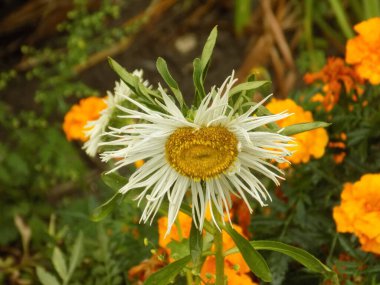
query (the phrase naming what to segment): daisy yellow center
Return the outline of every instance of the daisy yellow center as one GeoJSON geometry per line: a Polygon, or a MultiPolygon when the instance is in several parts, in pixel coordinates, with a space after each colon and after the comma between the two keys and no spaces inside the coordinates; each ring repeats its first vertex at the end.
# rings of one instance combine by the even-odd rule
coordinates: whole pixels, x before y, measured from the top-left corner
{"type": "Polygon", "coordinates": [[[166,157],[169,163],[176,171],[185,176],[190,177],[195,180],[205,180],[216,176],[227,171],[237,157],[238,151],[237,147],[238,141],[234,134],[223,127],[218,126],[216,127],[204,127],[199,129],[195,129],[187,127],[177,129],[174,133],[170,135],[165,145],[166,153],[166,157]]]}

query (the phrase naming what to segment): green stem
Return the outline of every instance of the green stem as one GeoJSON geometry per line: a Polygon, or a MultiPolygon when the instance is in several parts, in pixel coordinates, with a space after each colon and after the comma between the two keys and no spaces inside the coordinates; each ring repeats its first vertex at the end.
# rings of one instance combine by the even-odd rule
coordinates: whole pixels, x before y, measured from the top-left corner
{"type": "Polygon", "coordinates": [[[339,234],[337,232],[334,236],[330,250],[328,256],[326,260],[326,264],[330,265],[331,263],[331,259],[336,246],[336,244],[338,237],[339,234]]]}
{"type": "Polygon", "coordinates": [[[187,269],[186,274],[187,285],[193,285],[194,283],[192,276],[192,274],[190,270],[188,270],[187,269]]]}
{"type": "Polygon", "coordinates": [[[284,238],[290,224],[294,216],[295,216],[296,206],[298,202],[298,200],[294,203],[294,207],[291,210],[291,212],[285,222],[279,238],[279,240],[282,240],[284,238]]]}
{"type": "Polygon", "coordinates": [[[341,34],[335,31],[323,18],[320,14],[316,13],[315,13],[314,17],[315,21],[318,26],[330,41],[343,53],[345,53],[345,40],[341,35],[341,34]]]}
{"type": "Polygon", "coordinates": [[[215,255],[216,265],[216,281],[215,285],[224,285],[224,265],[223,244],[223,235],[221,231],[215,227],[214,234],[215,255]]]}
{"type": "Polygon", "coordinates": [[[379,16],[379,5],[378,0],[365,0],[367,1],[363,1],[365,17],[365,19],[369,19],[370,18],[379,16]]]}
{"type": "Polygon", "coordinates": [[[364,20],[364,15],[363,10],[364,10],[359,1],[355,0],[349,0],[349,4],[353,11],[355,15],[356,19],[355,23],[356,22],[359,22],[363,20],[364,20]]]}
{"type": "Polygon", "coordinates": [[[311,62],[311,66],[310,70],[315,71],[316,71],[318,66],[315,58],[312,54],[314,50],[313,35],[313,0],[306,0],[305,5],[305,11],[306,11],[304,19],[304,27],[306,42],[307,49],[311,56],[310,55],[311,62]]]}
{"type": "Polygon", "coordinates": [[[337,18],[338,23],[342,31],[343,32],[347,39],[354,37],[354,33],[348,21],[347,16],[340,0],[329,0],[330,4],[337,18]]]}
{"type": "Polygon", "coordinates": [[[313,39],[312,22],[313,24],[313,12],[312,14],[313,6],[313,0],[306,0],[305,5],[305,12],[306,10],[304,21],[304,28],[306,40],[307,48],[311,53],[314,50],[313,39]]]}

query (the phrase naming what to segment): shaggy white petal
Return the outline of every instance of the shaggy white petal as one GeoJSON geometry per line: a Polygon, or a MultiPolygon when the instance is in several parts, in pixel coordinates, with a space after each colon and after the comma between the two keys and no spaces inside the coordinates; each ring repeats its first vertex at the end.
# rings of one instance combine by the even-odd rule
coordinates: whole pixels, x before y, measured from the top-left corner
{"type": "MultiPolygon", "coordinates": [[[[114,93],[107,91],[107,97],[105,101],[107,107],[101,111],[98,120],[90,121],[86,124],[85,129],[87,129],[86,134],[88,138],[83,147],[89,156],[94,157],[96,154],[101,142],[101,138],[105,131],[105,130],[116,107],[124,98],[128,98],[132,92],[128,86],[124,82],[120,80],[120,82],[115,82],[114,93]]],[[[142,74],[143,74],[141,70],[136,70],[132,73],[138,77],[142,80],[142,74]]],[[[146,85],[149,83],[145,82],[143,83],[146,85]]]]}

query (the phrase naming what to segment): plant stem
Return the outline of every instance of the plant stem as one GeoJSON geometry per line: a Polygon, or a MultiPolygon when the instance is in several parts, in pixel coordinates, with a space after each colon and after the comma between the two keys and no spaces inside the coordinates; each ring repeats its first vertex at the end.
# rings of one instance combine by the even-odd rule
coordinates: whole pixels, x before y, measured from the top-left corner
{"type": "Polygon", "coordinates": [[[223,235],[221,231],[215,227],[214,234],[215,255],[216,263],[216,281],[215,285],[224,285],[224,265],[223,244],[223,235]]]}
{"type": "Polygon", "coordinates": [[[347,15],[340,0],[329,0],[330,4],[333,11],[334,12],[337,19],[339,25],[343,33],[347,39],[354,37],[354,33],[349,22],[348,23],[347,15]]]}
{"type": "Polygon", "coordinates": [[[188,270],[187,269],[186,274],[187,285],[193,285],[194,283],[192,276],[192,274],[190,270],[188,270]]]}
{"type": "Polygon", "coordinates": [[[355,23],[364,20],[364,9],[359,1],[355,0],[349,0],[349,4],[355,15],[356,19],[355,18],[355,23]]]}
{"type": "Polygon", "coordinates": [[[365,19],[368,19],[374,17],[378,17],[379,15],[379,9],[380,9],[379,5],[378,0],[368,0],[363,2],[365,17],[365,19]]]}
{"type": "Polygon", "coordinates": [[[326,264],[331,265],[331,259],[336,246],[336,244],[338,237],[339,234],[337,232],[334,236],[330,250],[328,256],[326,260],[326,264]]]}

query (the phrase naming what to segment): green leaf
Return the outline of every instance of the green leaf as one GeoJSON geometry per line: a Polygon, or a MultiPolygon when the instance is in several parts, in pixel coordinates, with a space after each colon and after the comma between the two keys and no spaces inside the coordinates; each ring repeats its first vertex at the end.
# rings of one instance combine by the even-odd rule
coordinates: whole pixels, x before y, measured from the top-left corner
{"type": "Polygon", "coordinates": [[[170,255],[172,258],[177,260],[182,258],[188,256],[190,252],[189,251],[189,243],[187,239],[183,239],[180,241],[172,240],[167,244],[167,248],[170,249],[170,255]]]}
{"type": "Polygon", "coordinates": [[[281,132],[282,136],[283,135],[289,136],[304,132],[319,128],[323,128],[327,127],[331,125],[330,123],[320,122],[321,121],[317,121],[313,122],[296,124],[286,127],[281,132]]]}
{"type": "Polygon", "coordinates": [[[234,230],[230,224],[227,224],[224,228],[226,232],[230,235],[243,257],[249,267],[254,274],[261,279],[266,282],[271,282],[272,278],[271,273],[267,264],[263,257],[255,249],[246,238],[241,235],[235,230],[234,230]]]}
{"type": "MultiPolygon", "coordinates": [[[[113,197],[94,210],[91,216],[91,220],[97,222],[105,218],[114,209],[116,205],[120,205],[126,196],[127,195],[117,192],[113,197]]],[[[100,176],[105,184],[115,191],[119,191],[129,181],[126,178],[114,172],[108,174],[104,173],[100,176]]]]}
{"type": "MultiPolygon", "coordinates": [[[[257,116],[265,116],[272,115],[272,113],[264,106],[262,105],[258,107],[257,112],[257,116]]],[[[268,126],[269,128],[276,132],[281,129],[279,127],[276,122],[271,122],[273,123],[269,123],[268,126]]]]}
{"type": "Polygon", "coordinates": [[[306,251],[302,249],[279,242],[275,241],[252,241],[251,243],[256,249],[261,250],[270,250],[282,253],[287,255],[300,263],[310,270],[314,272],[323,273],[331,272],[331,270],[325,265],[315,257],[306,251]]]}
{"type": "Polygon", "coordinates": [[[123,199],[125,198],[124,195],[118,192],[113,197],[103,204],[95,209],[92,214],[91,219],[92,221],[97,222],[104,219],[105,217],[109,215],[109,214],[116,206],[116,205],[120,204],[123,199]]]}
{"type": "Polygon", "coordinates": [[[71,254],[69,263],[68,280],[69,280],[78,264],[79,264],[80,260],[83,250],[83,234],[84,233],[80,232],[77,237],[74,244],[73,249],[71,254]]]}
{"type": "Polygon", "coordinates": [[[161,99],[161,98],[158,93],[148,88],[142,83],[138,77],[128,72],[119,64],[111,58],[109,58],[109,63],[111,67],[120,77],[133,92],[138,96],[140,96],[146,98],[151,104],[156,105],[157,105],[154,100],[153,98],[156,98],[161,99]]]}
{"type": "Polygon", "coordinates": [[[190,261],[191,257],[187,256],[172,263],[171,263],[165,267],[151,275],[148,278],[145,282],[144,285],[166,285],[174,281],[175,278],[182,270],[187,264],[190,261]]]}
{"type": "Polygon", "coordinates": [[[216,42],[217,34],[217,26],[215,26],[211,32],[208,38],[202,51],[201,58],[195,58],[193,62],[194,71],[193,72],[193,77],[194,85],[196,90],[195,99],[195,106],[197,106],[206,95],[204,88],[204,81],[207,73],[214,47],[216,42]]]}
{"type": "Polygon", "coordinates": [[[62,252],[58,247],[54,247],[53,251],[52,260],[55,270],[57,271],[62,280],[66,280],[67,278],[68,272],[66,262],[64,256],[62,252]]]}
{"type": "Polygon", "coordinates": [[[44,268],[37,266],[37,270],[36,270],[38,278],[43,285],[60,285],[60,284],[56,277],[50,273],[45,270],[44,268]]]}
{"type": "MultiPolygon", "coordinates": [[[[336,273],[334,272],[315,257],[306,251],[293,246],[288,245],[281,242],[275,241],[251,241],[250,244],[257,250],[269,250],[279,252],[284,254],[292,258],[307,268],[311,271],[319,273],[324,275],[330,278],[333,282],[337,282],[332,284],[339,284],[339,280],[337,281],[336,273]]],[[[238,252],[238,248],[232,248],[226,252],[226,255],[238,252]]]]}
{"type": "Polygon", "coordinates": [[[330,269],[315,257],[306,251],[302,249],[279,242],[275,241],[252,241],[251,244],[258,250],[270,250],[282,253],[292,258],[307,268],[311,271],[319,273],[331,278],[332,284],[339,284],[339,282],[335,272],[330,269]]]}
{"type": "Polygon", "coordinates": [[[190,233],[189,242],[190,252],[191,258],[195,268],[196,268],[200,267],[202,258],[203,241],[203,237],[202,233],[195,225],[194,221],[192,221],[192,223],[190,233]]]}
{"type": "Polygon", "coordinates": [[[246,91],[250,91],[257,90],[264,87],[266,84],[270,84],[270,81],[250,81],[252,82],[248,82],[242,83],[232,88],[229,93],[229,96],[232,97],[232,96],[240,94],[242,92],[246,91]]]}
{"type": "Polygon", "coordinates": [[[209,64],[213,51],[216,42],[217,34],[217,26],[215,26],[211,32],[207,40],[202,52],[200,61],[201,65],[202,75],[203,82],[207,71],[207,68],[209,64]]]}
{"type": "Polygon", "coordinates": [[[195,101],[195,105],[197,106],[202,100],[206,95],[203,84],[202,73],[201,61],[199,58],[195,58],[193,62],[193,66],[194,68],[193,73],[193,77],[194,85],[196,90],[195,101]]]}
{"type": "Polygon", "coordinates": [[[170,73],[166,62],[163,58],[159,57],[156,62],[156,66],[158,71],[167,84],[170,88],[180,105],[181,110],[182,109],[184,105],[184,101],[183,96],[179,88],[178,84],[174,79],[170,73]]]}
{"type": "Polygon", "coordinates": [[[128,181],[128,179],[120,175],[115,172],[110,172],[112,173],[103,173],[101,176],[103,182],[113,190],[115,191],[119,191],[122,187],[126,185],[128,181]]]}

